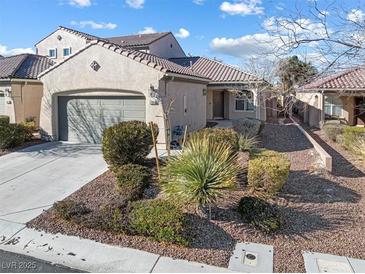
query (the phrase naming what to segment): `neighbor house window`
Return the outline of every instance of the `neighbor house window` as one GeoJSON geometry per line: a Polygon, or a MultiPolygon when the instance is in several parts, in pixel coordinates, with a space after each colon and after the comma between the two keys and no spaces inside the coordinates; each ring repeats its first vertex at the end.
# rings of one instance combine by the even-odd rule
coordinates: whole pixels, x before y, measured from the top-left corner
{"type": "Polygon", "coordinates": [[[343,106],[341,98],[334,96],[325,96],[324,107],[325,115],[330,117],[337,118],[342,118],[342,112],[343,106]]]}
{"type": "Polygon", "coordinates": [[[63,56],[66,57],[70,55],[71,55],[71,48],[64,48],[63,51],[63,56]]]}
{"type": "Polygon", "coordinates": [[[49,56],[51,58],[57,58],[57,50],[55,49],[49,49],[48,57],[49,56]]]}
{"type": "Polygon", "coordinates": [[[254,96],[252,92],[250,91],[241,91],[237,93],[235,99],[235,110],[238,111],[254,111],[255,107],[254,106],[254,96]]]}

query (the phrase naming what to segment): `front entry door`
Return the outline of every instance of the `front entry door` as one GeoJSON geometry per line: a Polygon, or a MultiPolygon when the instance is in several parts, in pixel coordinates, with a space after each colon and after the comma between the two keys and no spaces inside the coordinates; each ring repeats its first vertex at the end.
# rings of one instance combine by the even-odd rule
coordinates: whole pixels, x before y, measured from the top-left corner
{"type": "Polygon", "coordinates": [[[216,119],[223,119],[224,117],[224,92],[222,91],[215,91],[213,94],[213,118],[216,119]]]}

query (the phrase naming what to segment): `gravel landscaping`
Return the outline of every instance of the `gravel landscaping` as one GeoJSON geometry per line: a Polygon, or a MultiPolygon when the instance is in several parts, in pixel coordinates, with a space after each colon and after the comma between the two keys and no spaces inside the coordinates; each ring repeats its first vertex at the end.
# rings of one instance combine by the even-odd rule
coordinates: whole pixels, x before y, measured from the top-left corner
{"type": "MultiPolygon", "coordinates": [[[[245,195],[243,182],[237,190],[224,192],[224,196],[212,210],[212,221],[208,222],[206,218],[198,215],[189,206],[185,209],[189,214],[188,220],[191,228],[188,235],[192,238],[190,247],[183,247],[167,243],[161,244],[141,236],[131,236],[89,229],[56,218],[53,208],[47,211],[26,225],[49,232],[78,236],[106,243],[139,249],[167,256],[226,267],[236,242],[246,241],[274,245],[274,272],[305,272],[302,251],[320,252],[365,259],[365,171],[363,167],[357,166],[343,152],[329,144],[327,145],[337,152],[333,155],[335,167],[332,175],[319,167],[319,158],[312,146],[294,125],[266,124],[261,139],[263,147],[286,153],[291,161],[291,169],[288,181],[279,195],[273,202],[277,205],[285,220],[284,226],[274,234],[266,234],[250,227],[242,221],[235,209],[239,200],[245,195]]],[[[92,210],[111,201],[115,194],[115,179],[112,173],[108,171],[67,198],[83,203],[92,210]]],[[[144,198],[151,199],[160,196],[157,184],[153,184],[144,192],[144,198]]],[[[248,154],[240,153],[239,160],[243,167],[247,167],[248,154]]],[[[245,181],[245,174],[241,174],[241,181],[245,181]]]]}

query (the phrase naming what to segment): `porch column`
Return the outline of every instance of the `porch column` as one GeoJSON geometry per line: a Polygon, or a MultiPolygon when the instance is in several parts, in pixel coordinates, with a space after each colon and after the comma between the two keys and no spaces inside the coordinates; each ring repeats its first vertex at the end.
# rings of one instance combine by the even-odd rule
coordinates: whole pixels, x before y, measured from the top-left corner
{"type": "Polygon", "coordinates": [[[320,125],[319,123],[320,128],[322,128],[325,122],[325,113],[324,108],[325,110],[324,104],[325,100],[324,99],[325,95],[324,97],[324,92],[323,90],[320,94],[319,99],[320,101],[319,105],[320,109],[320,125]]]}

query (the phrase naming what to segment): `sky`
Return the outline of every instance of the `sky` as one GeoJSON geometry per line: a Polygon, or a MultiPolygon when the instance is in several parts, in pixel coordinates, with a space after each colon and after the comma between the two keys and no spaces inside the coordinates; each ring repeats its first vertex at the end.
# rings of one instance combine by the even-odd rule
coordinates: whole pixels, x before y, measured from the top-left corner
{"type": "MultiPolygon", "coordinates": [[[[288,10],[295,9],[297,5],[306,4],[315,0],[171,0],[0,0],[0,55],[11,55],[26,52],[32,52],[36,43],[54,30],[60,25],[72,28],[101,37],[110,37],[114,36],[141,33],[169,31],[173,32],[187,54],[211,57],[215,57],[229,64],[240,65],[244,59],[252,56],[255,52],[265,50],[272,41],[266,32],[267,23],[273,18],[288,16],[288,10]],[[262,42],[266,42],[265,46],[262,42]]],[[[359,9],[359,3],[365,0],[343,0],[356,18],[365,18],[365,10],[359,9]]],[[[318,0],[319,4],[325,5],[326,0],[318,0]]]]}

